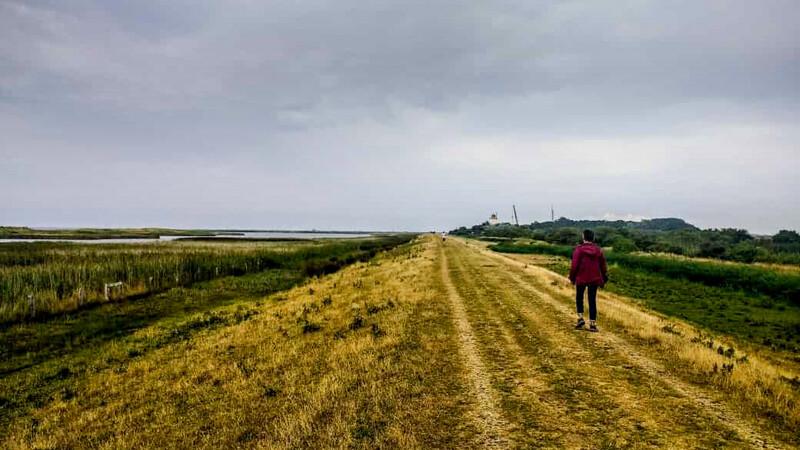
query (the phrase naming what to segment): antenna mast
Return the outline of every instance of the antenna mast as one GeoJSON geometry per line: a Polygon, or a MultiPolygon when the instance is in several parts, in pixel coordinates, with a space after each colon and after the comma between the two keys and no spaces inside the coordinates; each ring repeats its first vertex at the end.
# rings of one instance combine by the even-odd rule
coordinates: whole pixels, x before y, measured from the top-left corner
{"type": "Polygon", "coordinates": [[[554,209],[552,203],[551,206],[551,222],[554,222],[555,221],[554,214],[554,209]]]}
{"type": "Polygon", "coordinates": [[[513,211],[513,215],[516,225],[519,226],[519,223],[517,214],[515,205],[512,205],[513,211]]]}

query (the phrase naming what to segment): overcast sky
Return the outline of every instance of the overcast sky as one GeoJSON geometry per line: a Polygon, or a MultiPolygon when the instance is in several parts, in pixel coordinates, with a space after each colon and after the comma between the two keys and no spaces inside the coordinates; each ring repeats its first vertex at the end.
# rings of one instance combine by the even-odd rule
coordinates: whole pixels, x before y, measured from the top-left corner
{"type": "Polygon", "coordinates": [[[680,217],[702,227],[742,227],[757,233],[773,233],[782,228],[800,229],[800,6],[796,0],[578,1],[404,1],[0,0],[0,224],[40,226],[140,226],[310,229],[439,230],[483,222],[494,210],[506,221],[516,203],[521,222],[549,220],[551,202],[557,215],[571,218],[680,217]]]}

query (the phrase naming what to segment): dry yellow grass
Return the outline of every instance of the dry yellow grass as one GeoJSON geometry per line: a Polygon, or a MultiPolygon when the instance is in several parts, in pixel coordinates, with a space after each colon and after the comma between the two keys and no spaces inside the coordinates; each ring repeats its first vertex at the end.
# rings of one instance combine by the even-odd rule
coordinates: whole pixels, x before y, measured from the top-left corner
{"type": "MultiPolygon", "coordinates": [[[[563,278],[519,256],[510,257],[488,252],[482,244],[427,236],[366,263],[358,263],[333,274],[255,302],[251,299],[214,310],[219,317],[242,317],[237,323],[203,330],[138,357],[80,374],[73,395],[57,399],[13,421],[0,442],[2,448],[346,448],[620,448],[791,447],[798,443],[797,395],[781,377],[797,376],[797,366],[748,349],[748,363],[737,363],[731,374],[718,371],[729,359],[691,339],[696,333],[690,325],[655,314],[622,297],[600,294],[601,334],[590,334],[572,330],[572,291],[563,278]]],[[[141,329],[134,338],[140,342],[164,340],[168,331],[155,325],[141,329]]],[[[732,339],[714,337],[716,344],[748,348],[732,339]]],[[[204,323],[204,316],[189,316],[184,324],[204,323]]],[[[106,350],[103,355],[123,355],[128,348],[106,350]]]]}
{"type": "MultiPolygon", "coordinates": [[[[629,299],[602,291],[597,298],[603,321],[615,323],[623,333],[634,336],[647,344],[646,351],[665,361],[677,360],[682,363],[681,368],[696,375],[717,374],[710,378],[710,389],[719,388],[724,392],[732,407],[744,416],[751,415],[753,408],[777,415],[772,420],[792,429],[800,426],[800,394],[787,380],[800,376],[800,369],[797,364],[777,356],[773,353],[736,340],[730,337],[717,335],[708,338],[707,342],[713,339],[714,344],[710,347],[702,342],[692,342],[698,335],[698,330],[693,326],[674,318],[668,318],[643,308],[629,299]],[[720,345],[726,348],[746,349],[747,361],[732,363],[731,359],[719,354],[718,349],[720,345]],[[723,365],[734,364],[734,369],[729,373],[722,370],[723,365]]],[[[559,298],[558,303],[565,314],[572,311],[573,288],[564,277],[534,264],[540,256],[516,255],[502,255],[481,249],[484,254],[521,268],[559,298]]],[[[768,427],[778,423],[764,423],[768,427]]]]}
{"type": "MultiPolygon", "coordinates": [[[[451,324],[436,295],[431,241],[360,264],[265,300],[262,306],[231,306],[227,313],[239,308],[258,313],[240,324],[199,334],[190,340],[167,346],[125,365],[88,376],[72,398],[54,402],[11,424],[3,448],[99,447],[104,448],[185,447],[257,447],[270,448],[374,446],[413,448],[469,445],[473,431],[462,416],[460,379],[451,324]]],[[[138,338],[145,340],[159,335],[157,326],[140,331],[138,338]]]]}

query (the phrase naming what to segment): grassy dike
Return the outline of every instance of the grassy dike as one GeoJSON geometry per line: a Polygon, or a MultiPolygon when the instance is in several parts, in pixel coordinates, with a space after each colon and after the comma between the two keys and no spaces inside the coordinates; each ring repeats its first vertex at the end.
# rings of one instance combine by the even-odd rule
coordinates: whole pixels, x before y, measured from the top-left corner
{"type": "MultiPolygon", "coordinates": [[[[446,304],[436,299],[442,288],[436,277],[433,240],[405,244],[327,276],[306,278],[289,271],[270,271],[209,281],[117,306],[123,308],[141,306],[138,326],[116,336],[112,329],[79,336],[67,336],[68,322],[51,328],[53,334],[66,333],[61,350],[54,349],[43,339],[37,352],[49,353],[46,359],[18,365],[25,358],[19,351],[17,368],[6,367],[2,377],[3,414],[0,418],[0,445],[4,448],[55,447],[110,447],[114,448],[262,446],[272,448],[319,447],[473,447],[474,431],[464,417],[463,386],[452,325],[446,304]],[[162,306],[173,313],[150,312],[162,306]]],[[[98,318],[127,320],[135,314],[109,305],[97,309],[83,324],[89,328],[98,318]]],[[[30,325],[17,325],[19,332],[30,325]]]]}
{"type": "MultiPolygon", "coordinates": [[[[516,284],[523,290],[510,299],[519,298],[522,309],[539,307],[543,303],[555,310],[549,314],[543,311],[530,316],[535,322],[546,321],[554,313],[558,318],[553,325],[538,324],[529,328],[546,332],[561,329],[562,336],[553,341],[568,354],[566,341],[572,338],[587,338],[581,347],[597,356],[570,356],[567,360],[579,363],[581,378],[603,366],[612,372],[593,380],[591,384],[609,389],[610,397],[621,406],[627,404],[638,408],[653,400],[653,405],[637,412],[632,417],[646,422],[633,428],[649,435],[636,438],[634,447],[646,444],[655,448],[795,448],[800,441],[798,405],[798,362],[758,346],[723,334],[700,333],[694,324],[654,312],[637,300],[604,291],[599,292],[600,314],[600,334],[574,331],[574,289],[563,276],[541,267],[548,258],[537,255],[505,254],[489,251],[480,243],[467,241],[466,245],[495,261],[482,263],[474,276],[490,277],[493,272],[505,273],[507,280],[495,286],[516,284]],[[645,389],[633,395],[625,393],[622,386],[611,388],[608,380],[620,377],[645,389]],[[662,394],[652,390],[658,384],[667,389],[662,394]],[[680,430],[675,421],[685,421],[686,429],[680,430]],[[662,415],[651,422],[644,418],[649,415],[662,415]]],[[[605,418],[599,430],[615,433],[622,424],[605,418]]],[[[625,442],[612,445],[565,445],[583,448],[626,448],[625,442]]],[[[598,408],[593,400],[591,411],[612,411],[598,408]]]]}
{"type": "MultiPolygon", "coordinates": [[[[88,247],[66,245],[62,253],[52,253],[52,245],[45,245],[47,259],[39,264],[45,270],[71,268],[68,263],[92,255],[97,266],[99,261],[125,261],[145,267],[153,267],[153,261],[145,256],[154,254],[160,261],[202,254],[213,264],[212,256],[218,256],[217,266],[247,258],[271,258],[272,264],[261,265],[261,270],[243,273],[243,263],[238,276],[226,275],[224,271],[216,279],[168,287],[157,293],[141,293],[110,302],[94,302],[77,309],[57,314],[39,314],[35,320],[5,323],[0,330],[0,422],[5,422],[31,408],[51,402],[57,396],[71,395],[69,389],[63,390],[71,378],[83,372],[111,367],[169,344],[187,339],[196,331],[224,326],[247,319],[250,313],[238,310],[230,314],[216,310],[221,307],[257,303],[266,295],[296,286],[311,277],[334,272],[345,265],[368,260],[382,250],[388,250],[409,241],[412,235],[400,235],[365,241],[339,241],[269,244],[208,244],[191,246],[172,244],[134,248],[119,246],[88,247]],[[139,342],[134,336],[142,330],[154,327],[164,330],[158,337],[139,342]],[[131,261],[144,250],[148,253],[137,261],[131,261]],[[120,345],[128,350],[119,352],[120,345]]],[[[6,261],[19,252],[5,252],[6,261]]],[[[36,254],[27,249],[25,255],[36,254]]]]}

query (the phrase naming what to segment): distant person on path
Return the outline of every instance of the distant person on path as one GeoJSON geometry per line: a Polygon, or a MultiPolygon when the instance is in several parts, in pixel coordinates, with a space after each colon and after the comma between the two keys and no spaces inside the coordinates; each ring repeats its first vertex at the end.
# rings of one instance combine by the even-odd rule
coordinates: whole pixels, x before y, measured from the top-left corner
{"type": "Polygon", "coordinates": [[[598,288],[604,286],[608,279],[607,265],[602,249],[594,243],[594,235],[593,230],[583,230],[583,243],[575,248],[572,259],[572,263],[569,275],[570,282],[576,286],[576,303],[578,319],[577,318],[576,330],[585,327],[585,321],[583,317],[584,307],[584,292],[588,290],[590,331],[597,332],[596,320],[597,316],[596,298],[598,288]]]}
{"type": "Polygon", "coordinates": [[[442,242],[445,242],[446,240],[446,232],[443,231],[442,234],[442,242]]]}

